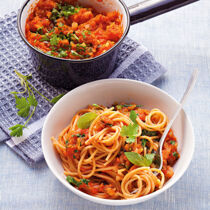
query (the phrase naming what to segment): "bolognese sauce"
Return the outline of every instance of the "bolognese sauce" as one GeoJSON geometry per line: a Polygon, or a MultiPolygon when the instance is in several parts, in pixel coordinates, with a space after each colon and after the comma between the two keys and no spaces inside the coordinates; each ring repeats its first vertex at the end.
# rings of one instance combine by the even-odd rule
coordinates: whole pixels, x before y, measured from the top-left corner
{"type": "Polygon", "coordinates": [[[123,34],[122,20],[122,16],[119,12],[115,11],[104,13],[103,14],[98,12],[92,7],[83,7],[75,1],[59,0],[39,0],[27,18],[25,31],[26,37],[30,44],[45,53],[52,56],[68,59],[83,59],[92,58],[104,53],[117,43],[123,34]]]}

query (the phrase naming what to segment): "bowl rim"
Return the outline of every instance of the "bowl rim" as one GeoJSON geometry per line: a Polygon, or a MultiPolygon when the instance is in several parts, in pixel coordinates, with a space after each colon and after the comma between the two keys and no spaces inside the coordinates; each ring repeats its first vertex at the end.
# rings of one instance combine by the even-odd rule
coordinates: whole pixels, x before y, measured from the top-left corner
{"type": "MultiPolygon", "coordinates": [[[[185,111],[182,109],[184,115],[189,127],[192,132],[191,145],[191,149],[188,160],[185,163],[185,168],[179,173],[174,181],[169,183],[165,187],[165,185],[160,189],[154,192],[144,196],[138,198],[132,199],[122,200],[118,200],[104,199],[92,196],[76,189],[76,188],[71,185],[64,180],[60,179],[54,171],[54,170],[49,162],[47,157],[45,143],[44,145],[45,132],[50,116],[56,109],[56,105],[54,105],[48,114],[45,120],[42,131],[41,139],[41,143],[44,156],[46,162],[51,171],[58,180],[65,186],[73,192],[78,196],[87,200],[90,201],[100,204],[114,206],[121,206],[135,204],[143,202],[155,197],[168,189],[173,185],[181,178],[188,168],[192,160],[194,152],[195,144],[194,130],[192,124],[192,123],[185,111]]],[[[80,89],[84,89],[87,87],[94,85],[102,85],[106,83],[117,83],[115,82],[121,83],[125,83],[125,85],[127,85],[133,83],[139,84],[156,90],[167,96],[169,98],[179,106],[180,104],[176,99],[163,90],[150,84],[144,82],[128,79],[122,79],[118,78],[116,79],[104,79],[91,82],[82,85],[70,91],[65,95],[62,97],[69,97],[76,92],[80,91],[80,89]]],[[[63,103],[64,98],[61,98],[57,103],[57,105],[63,103]]]]}
{"type": "Polygon", "coordinates": [[[75,63],[88,63],[99,59],[116,50],[123,41],[127,35],[129,31],[130,27],[130,14],[129,10],[127,6],[124,2],[123,0],[117,0],[120,2],[124,9],[126,14],[127,23],[126,27],[122,36],[116,44],[104,53],[92,58],[82,59],[70,59],[60,58],[53,56],[47,54],[43,52],[29,43],[24,34],[21,27],[21,22],[23,11],[26,6],[31,0],[26,0],[23,4],[18,12],[17,19],[17,24],[18,32],[23,41],[25,42],[27,46],[39,54],[43,56],[45,56],[49,58],[54,59],[58,61],[70,62],[75,63]]]}

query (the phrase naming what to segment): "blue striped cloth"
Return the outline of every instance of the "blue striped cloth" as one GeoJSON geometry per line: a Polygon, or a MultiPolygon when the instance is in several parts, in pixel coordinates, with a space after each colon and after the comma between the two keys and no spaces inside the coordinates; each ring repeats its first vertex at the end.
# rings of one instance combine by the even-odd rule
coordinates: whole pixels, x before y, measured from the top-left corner
{"type": "MultiPolygon", "coordinates": [[[[0,70],[1,74],[0,81],[0,141],[4,141],[10,148],[25,160],[28,164],[32,165],[43,159],[43,155],[41,147],[41,131],[45,117],[51,108],[51,104],[50,104],[42,98],[37,95],[38,105],[35,113],[27,128],[24,129],[23,136],[19,137],[10,137],[8,128],[16,124],[23,124],[25,120],[17,115],[17,111],[15,107],[15,102],[14,97],[9,93],[12,91],[20,91],[22,88],[18,79],[13,70],[16,69],[24,75],[31,73],[33,77],[31,81],[35,88],[47,97],[51,98],[66,91],[64,90],[53,87],[44,81],[36,71],[32,63],[30,54],[28,49],[24,42],[21,39],[17,31],[16,22],[17,16],[14,12],[0,20],[0,70]]],[[[128,38],[127,37],[121,46],[115,66],[115,70],[109,78],[124,78],[133,79],[146,82],[151,83],[167,71],[159,64],[145,47],[135,42],[128,38]]]]}

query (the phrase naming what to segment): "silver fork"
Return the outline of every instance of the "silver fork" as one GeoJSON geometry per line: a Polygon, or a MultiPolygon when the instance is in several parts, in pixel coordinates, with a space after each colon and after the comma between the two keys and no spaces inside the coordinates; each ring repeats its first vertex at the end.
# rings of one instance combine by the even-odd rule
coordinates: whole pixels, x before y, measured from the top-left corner
{"type": "MultiPolygon", "coordinates": [[[[198,70],[194,70],[188,83],[188,85],[184,93],[180,102],[180,106],[179,107],[175,113],[173,117],[167,126],[159,142],[158,153],[157,151],[155,158],[157,167],[159,164],[159,168],[157,169],[162,169],[163,162],[162,151],[163,144],[168,133],[173,123],[177,117],[181,110],[187,98],[190,94],[194,86],[198,76],[198,70]]],[[[133,193],[135,193],[139,190],[137,189],[132,192],[133,193]]],[[[158,173],[156,172],[153,174],[157,175],[158,173]]]]}
{"type": "Polygon", "coordinates": [[[156,162],[157,166],[158,164],[159,166],[158,170],[159,168],[161,171],[163,163],[162,150],[163,144],[168,133],[173,123],[177,117],[181,110],[183,106],[186,101],[187,98],[190,94],[196,82],[198,75],[198,70],[194,70],[188,83],[188,85],[184,93],[180,102],[180,106],[179,107],[175,113],[173,117],[168,124],[159,142],[158,152],[156,153],[156,157],[155,157],[157,161],[156,162]]]}

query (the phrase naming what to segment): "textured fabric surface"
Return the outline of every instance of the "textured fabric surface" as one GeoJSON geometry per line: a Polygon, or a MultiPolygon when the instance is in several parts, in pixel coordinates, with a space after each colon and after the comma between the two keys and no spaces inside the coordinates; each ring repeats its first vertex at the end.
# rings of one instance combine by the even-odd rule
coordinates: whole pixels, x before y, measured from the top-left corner
{"type": "MultiPolygon", "coordinates": [[[[29,129],[25,128],[23,137],[19,138],[14,137],[10,138],[8,134],[9,132],[8,128],[16,124],[23,124],[25,120],[16,114],[15,102],[14,97],[9,93],[12,91],[20,91],[22,88],[18,79],[14,72],[15,68],[23,74],[27,74],[32,73],[33,77],[31,81],[35,88],[47,97],[51,98],[61,93],[65,92],[65,90],[55,88],[44,81],[36,71],[31,61],[32,60],[28,49],[24,42],[21,39],[18,34],[16,26],[16,21],[17,17],[15,11],[10,15],[8,15],[4,18],[0,19],[0,70],[1,74],[0,81],[0,123],[1,127],[0,132],[0,141],[4,141],[19,155],[28,163],[31,165],[40,161],[43,157],[40,140],[43,121],[39,121],[49,112],[51,105],[41,97],[37,96],[38,104],[35,114],[30,122],[29,129]]],[[[128,38],[126,38],[122,45],[121,44],[117,59],[114,73],[109,77],[114,78],[125,78],[148,82],[151,83],[159,77],[166,71],[160,64],[156,62],[154,58],[148,50],[143,46],[135,42],[128,38]]]]}

